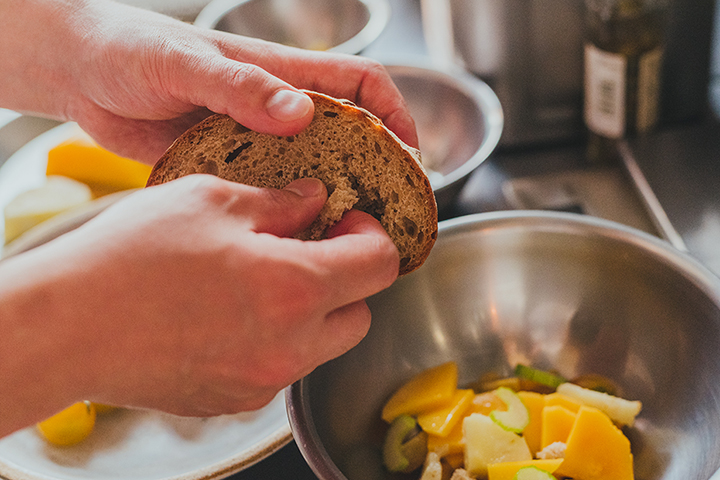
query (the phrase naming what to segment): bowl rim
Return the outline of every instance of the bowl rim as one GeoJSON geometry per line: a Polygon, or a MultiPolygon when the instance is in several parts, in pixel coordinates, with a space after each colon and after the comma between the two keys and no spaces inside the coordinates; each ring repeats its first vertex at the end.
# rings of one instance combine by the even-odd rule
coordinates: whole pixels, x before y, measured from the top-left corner
{"type": "MultiPolygon", "coordinates": [[[[378,38],[388,24],[391,13],[390,0],[354,0],[366,6],[369,16],[369,20],[359,32],[349,39],[342,43],[327,50],[330,52],[352,54],[358,54],[378,38]]],[[[194,25],[202,28],[215,29],[222,17],[235,8],[247,3],[258,0],[212,0],[202,9],[194,21],[194,25]]]]}
{"type": "Polygon", "coordinates": [[[436,65],[426,59],[378,58],[392,77],[392,72],[405,73],[422,73],[435,80],[456,89],[473,100],[481,112],[483,127],[483,137],[479,147],[472,156],[457,168],[446,174],[431,179],[433,190],[437,192],[446,189],[467,177],[493,153],[500,141],[504,126],[504,115],[501,103],[495,92],[486,82],[457,66],[442,66],[436,65]]]}
{"type": "MultiPolygon", "coordinates": [[[[613,221],[576,213],[526,210],[476,213],[440,221],[438,239],[448,235],[455,235],[474,230],[480,225],[484,228],[518,228],[529,225],[537,229],[556,232],[575,233],[596,233],[607,239],[617,240],[630,245],[642,248],[656,259],[666,264],[673,264],[678,266],[682,275],[704,293],[720,309],[720,277],[716,275],[689,254],[677,249],[665,240],[642,231],[613,221]]],[[[322,480],[348,480],[332,461],[324,461],[331,458],[321,441],[313,420],[308,398],[308,384],[306,376],[285,389],[286,409],[294,439],[301,453],[315,474],[322,480]]],[[[720,470],[714,474],[720,475],[720,470]]]]}

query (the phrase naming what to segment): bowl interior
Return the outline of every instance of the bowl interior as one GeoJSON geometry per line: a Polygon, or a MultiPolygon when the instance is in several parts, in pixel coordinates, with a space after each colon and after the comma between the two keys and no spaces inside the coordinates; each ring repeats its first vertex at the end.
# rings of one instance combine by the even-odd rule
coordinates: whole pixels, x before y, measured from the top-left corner
{"type": "Polygon", "coordinates": [[[446,72],[420,66],[389,64],[385,67],[405,99],[415,121],[424,165],[428,170],[435,191],[465,177],[484,161],[496,147],[502,131],[502,110],[496,96],[486,84],[462,71],[446,72]]]}
{"type": "Polygon", "coordinates": [[[585,373],[603,374],[618,383],[624,397],[643,401],[643,410],[634,428],[628,431],[635,458],[635,478],[641,480],[709,478],[720,466],[720,357],[715,353],[720,343],[720,282],[700,266],[649,236],[606,222],[571,214],[521,214],[483,215],[443,223],[436,246],[424,266],[369,300],[374,321],[367,337],[351,352],[321,367],[293,387],[290,415],[295,428],[307,421],[316,429],[311,435],[295,434],[313,469],[329,463],[350,480],[389,477],[381,467],[379,450],[385,428],[378,416],[383,403],[396,388],[417,372],[451,359],[458,361],[461,384],[471,382],[490,371],[509,375],[518,361],[557,370],[569,379],[585,373]],[[302,403],[305,413],[298,416],[293,404],[302,403]]]}
{"type": "MultiPolygon", "coordinates": [[[[333,49],[347,42],[366,28],[371,18],[371,10],[366,2],[357,0],[236,0],[232,2],[224,1],[225,9],[219,9],[214,5],[208,5],[208,10],[214,17],[207,26],[219,30],[306,49],[321,50],[333,49]]],[[[206,18],[207,13],[200,15],[206,18]]],[[[200,22],[206,21],[199,17],[200,22]]]]}

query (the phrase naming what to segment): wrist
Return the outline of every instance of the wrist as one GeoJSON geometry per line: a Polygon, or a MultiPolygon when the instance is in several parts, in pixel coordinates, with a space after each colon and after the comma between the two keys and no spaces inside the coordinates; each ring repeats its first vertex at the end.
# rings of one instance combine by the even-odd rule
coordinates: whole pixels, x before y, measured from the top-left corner
{"type": "Polygon", "coordinates": [[[87,0],[3,0],[0,4],[0,72],[0,106],[25,113],[30,113],[57,119],[67,119],[66,111],[69,99],[76,95],[74,68],[83,56],[82,45],[92,27],[85,11],[88,4],[87,0]]]}

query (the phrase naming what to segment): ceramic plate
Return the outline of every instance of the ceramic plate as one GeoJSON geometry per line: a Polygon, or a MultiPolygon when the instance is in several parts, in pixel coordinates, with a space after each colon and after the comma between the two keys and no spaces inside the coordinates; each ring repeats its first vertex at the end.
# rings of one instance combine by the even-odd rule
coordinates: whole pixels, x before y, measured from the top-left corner
{"type": "MultiPolygon", "coordinates": [[[[253,464],[285,445],[292,439],[285,409],[284,398],[281,392],[264,408],[255,412],[204,419],[178,417],[158,412],[121,409],[99,417],[94,432],[82,443],[72,447],[54,447],[40,437],[33,426],[0,439],[0,478],[11,480],[63,480],[67,479],[118,480],[187,480],[224,478],[253,464]]],[[[48,150],[61,142],[82,133],[75,124],[64,124],[41,135],[17,151],[0,169],[0,211],[18,193],[42,184],[48,150]]],[[[49,240],[83,223],[123,194],[101,198],[77,210],[51,219],[23,235],[5,249],[4,255],[15,254],[49,240]]]]}

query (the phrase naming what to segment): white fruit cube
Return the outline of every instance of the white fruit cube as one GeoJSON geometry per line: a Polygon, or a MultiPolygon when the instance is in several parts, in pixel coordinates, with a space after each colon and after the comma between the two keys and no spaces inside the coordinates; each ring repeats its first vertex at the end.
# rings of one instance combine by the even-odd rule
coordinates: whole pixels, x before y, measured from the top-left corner
{"type": "Polygon", "coordinates": [[[465,468],[471,476],[482,478],[487,476],[487,464],[515,461],[522,461],[531,460],[532,456],[524,438],[510,431],[504,429],[487,416],[478,413],[474,413],[466,417],[463,422],[463,433],[465,445],[465,468]]]}

